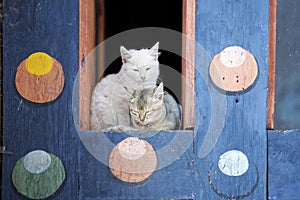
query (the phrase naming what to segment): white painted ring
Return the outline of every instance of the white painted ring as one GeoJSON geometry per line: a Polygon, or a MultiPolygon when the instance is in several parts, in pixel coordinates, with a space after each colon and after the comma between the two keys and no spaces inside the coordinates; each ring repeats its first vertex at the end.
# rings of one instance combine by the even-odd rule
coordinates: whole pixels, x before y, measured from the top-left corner
{"type": "Polygon", "coordinates": [[[36,150],[28,153],[24,158],[23,164],[24,164],[25,169],[29,172],[34,174],[38,174],[43,172],[48,169],[51,163],[51,159],[50,155],[46,152],[42,150],[36,150]]]}
{"type": "Polygon", "coordinates": [[[246,50],[238,46],[230,46],[226,48],[220,53],[220,60],[223,65],[230,68],[238,67],[242,65],[246,60],[246,50]]]}
{"type": "Polygon", "coordinates": [[[137,137],[128,137],[117,145],[118,149],[119,152],[121,156],[129,160],[136,160],[143,157],[146,152],[146,146],[145,142],[137,137]]]}
{"type": "Polygon", "coordinates": [[[221,155],[219,158],[218,166],[222,173],[229,176],[240,176],[247,172],[248,168],[249,168],[249,164],[247,156],[242,152],[237,150],[230,150],[221,155]]]}

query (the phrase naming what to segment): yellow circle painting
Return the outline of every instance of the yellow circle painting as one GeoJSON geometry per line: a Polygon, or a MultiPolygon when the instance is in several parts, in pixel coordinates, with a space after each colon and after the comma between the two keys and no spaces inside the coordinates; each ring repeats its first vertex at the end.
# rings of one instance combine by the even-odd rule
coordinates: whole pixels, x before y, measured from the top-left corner
{"type": "Polygon", "coordinates": [[[27,71],[32,74],[37,75],[44,75],[49,73],[52,69],[53,64],[53,60],[52,57],[45,53],[41,52],[36,52],[38,53],[34,53],[27,58],[26,61],[25,66],[27,71]]]}
{"type": "Polygon", "coordinates": [[[26,99],[33,102],[38,103],[44,103],[52,101],[56,99],[61,93],[63,89],[64,85],[64,74],[63,69],[61,65],[58,61],[47,54],[42,52],[38,52],[31,55],[20,64],[17,71],[15,79],[15,84],[18,91],[21,96],[26,99]]]}

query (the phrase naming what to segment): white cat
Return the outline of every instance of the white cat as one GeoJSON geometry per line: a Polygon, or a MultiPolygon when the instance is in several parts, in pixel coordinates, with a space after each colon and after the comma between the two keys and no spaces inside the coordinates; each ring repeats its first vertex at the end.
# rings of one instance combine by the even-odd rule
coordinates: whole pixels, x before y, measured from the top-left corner
{"type": "Polygon", "coordinates": [[[116,74],[112,74],[105,77],[97,84],[93,92],[91,99],[90,127],[94,130],[111,131],[124,131],[133,130],[130,127],[130,121],[128,101],[130,95],[124,88],[124,87],[135,90],[140,89],[144,87],[155,86],[159,75],[159,64],[158,60],[159,52],[158,53],[159,45],[158,41],[151,49],[129,50],[122,46],[120,48],[121,55],[123,64],[120,71],[116,74]]]}

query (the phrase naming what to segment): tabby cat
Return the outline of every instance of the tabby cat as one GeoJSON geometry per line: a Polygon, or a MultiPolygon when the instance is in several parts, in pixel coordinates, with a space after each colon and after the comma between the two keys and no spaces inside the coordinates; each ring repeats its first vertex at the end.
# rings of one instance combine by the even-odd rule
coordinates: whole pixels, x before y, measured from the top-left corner
{"type": "Polygon", "coordinates": [[[163,90],[163,84],[162,82],[158,85],[160,86],[138,90],[132,90],[125,88],[131,95],[131,99],[130,99],[129,104],[132,126],[141,131],[152,131],[169,130],[180,129],[181,125],[181,108],[177,103],[172,96],[163,90]]]}
{"type": "Polygon", "coordinates": [[[124,88],[124,87],[135,90],[139,87],[147,87],[156,85],[159,74],[159,64],[158,60],[159,52],[158,53],[159,45],[158,41],[151,49],[143,49],[137,50],[133,49],[129,50],[122,46],[120,48],[121,56],[123,64],[120,70],[117,74],[112,74],[105,77],[96,85],[91,98],[90,128],[94,130],[111,131],[126,131],[131,130],[130,125],[130,120],[128,102],[130,95],[124,88]]]}

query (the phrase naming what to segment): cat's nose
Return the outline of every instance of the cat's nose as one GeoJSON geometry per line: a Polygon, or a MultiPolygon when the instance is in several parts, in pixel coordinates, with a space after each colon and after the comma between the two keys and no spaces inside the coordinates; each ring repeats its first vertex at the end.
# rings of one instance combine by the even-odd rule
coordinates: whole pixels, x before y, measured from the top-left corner
{"type": "Polygon", "coordinates": [[[143,82],[146,78],[145,76],[144,76],[142,76],[140,77],[143,82]]]}
{"type": "Polygon", "coordinates": [[[144,122],[146,117],[143,115],[140,117],[141,122],[144,122]]]}

